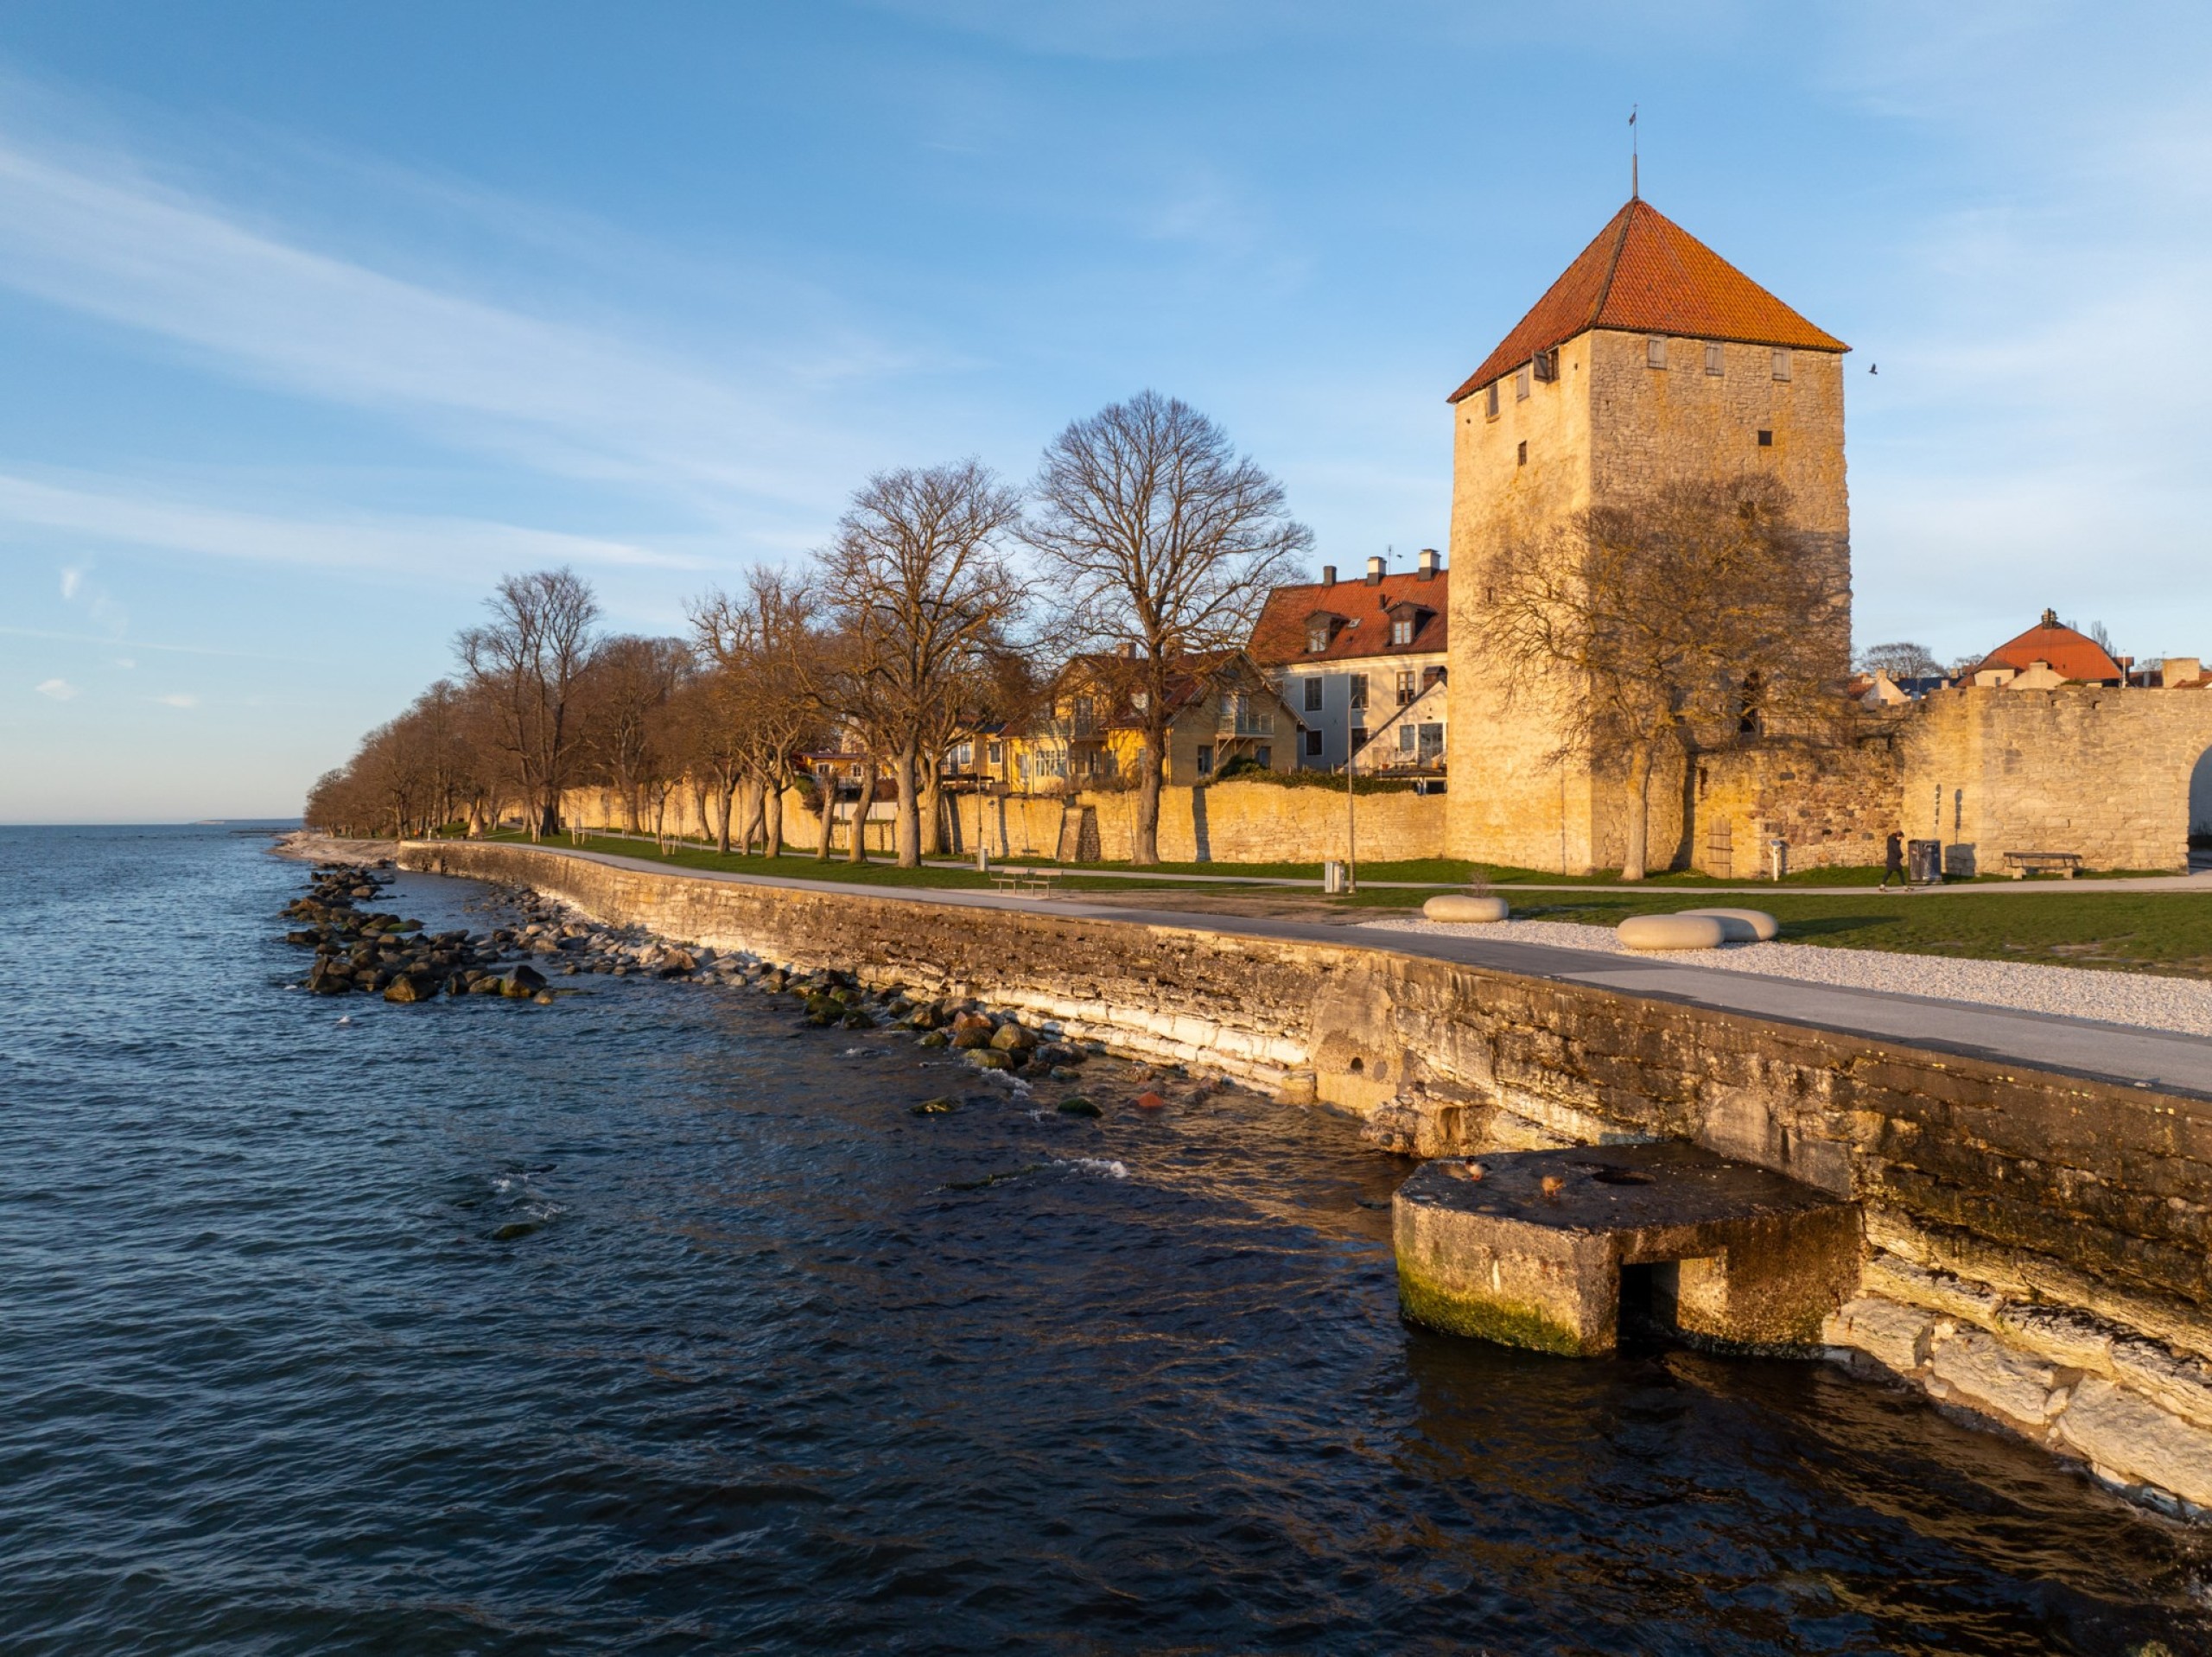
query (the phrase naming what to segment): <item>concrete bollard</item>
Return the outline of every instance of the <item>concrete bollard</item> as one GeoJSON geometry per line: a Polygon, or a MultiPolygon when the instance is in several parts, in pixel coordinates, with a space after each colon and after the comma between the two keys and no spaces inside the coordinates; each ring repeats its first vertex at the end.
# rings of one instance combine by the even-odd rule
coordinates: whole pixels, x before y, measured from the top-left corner
{"type": "Polygon", "coordinates": [[[1726,938],[1726,930],[1722,921],[1709,915],[1662,914],[1630,917],[1618,924],[1617,937],[1625,948],[1639,950],[1696,949],[1719,947],[1726,938]]]}
{"type": "Polygon", "coordinates": [[[1687,916],[1715,917],[1722,921],[1726,942],[1732,943],[1771,941],[1778,935],[1778,923],[1774,917],[1765,912],[1746,908],[1713,907],[1681,911],[1687,916]]]}
{"type": "Polygon", "coordinates": [[[1446,893],[1430,898],[1423,904],[1422,913],[1429,921],[1485,924],[1506,920],[1510,915],[1509,905],[1504,898],[1463,893],[1446,893]]]}

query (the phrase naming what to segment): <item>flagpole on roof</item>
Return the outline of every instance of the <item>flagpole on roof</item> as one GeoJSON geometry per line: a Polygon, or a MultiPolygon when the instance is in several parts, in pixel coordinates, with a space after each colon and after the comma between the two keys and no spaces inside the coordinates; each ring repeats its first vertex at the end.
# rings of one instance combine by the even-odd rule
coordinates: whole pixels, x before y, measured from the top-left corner
{"type": "Polygon", "coordinates": [[[1640,162],[1637,125],[1637,105],[1632,105],[1628,123],[1631,130],[1631,200],[1640,200],[1640,162]]]}

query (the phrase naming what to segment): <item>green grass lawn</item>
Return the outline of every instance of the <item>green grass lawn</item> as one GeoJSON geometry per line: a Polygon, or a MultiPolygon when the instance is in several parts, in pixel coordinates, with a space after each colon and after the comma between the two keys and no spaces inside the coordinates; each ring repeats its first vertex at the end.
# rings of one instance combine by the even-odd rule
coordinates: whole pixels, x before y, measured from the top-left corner
{"type": "MultiPolygon", "coordinates": [[[[1983,894],[1873,891],[1880,871],[1828,871],[1802,878],[1811,883],[1857,884],[1871,888],[1862,896],[1792,892],[1789,882],[1733,901],[1771,912],[1783,924],[1782,940],[1798,943],[2145,971],[2212,980],[2212,893],[2022,891],[1983,894]]],[[[1592,877],[1586,891],[1513,892],[1514,881],[1465,862],[1437,860],[1362,866],[1364,878],[1433,883],[1410,889],[1366,888],[1332,905],[1375,911],[1412,911],[1438,890],[1465,889],[1473,871],[1484,873],[1511,900],[1513,917],[1611,926],[1630,916],[1697,905],[1697,898],[1667,889],[1686,877],[1660,877],[1632,888],[1592,877]]],[[[650,841],[588,835],[582,848],[690,868],[891,887],[957,890],[990,890],[989,878],[964,868],[900,869],[886,860],[861,864],[791,854],[773,860],[721,854],[696,842],[678,842],[664,855],[650,841]]],[[[1309,865],[1163,865],[1159,872],[1301,876],[1309,865]]],[[[1062,889],[1127,892],[1145,883],[1085,873],[1077,865],[1059,883],[1062,889]]],[[[1506,870],[1527,879],[1558,882],[1560,878],[1506,870]]],[[[522,844],[526,837],[511,832],[493,838],[522,844]]],[[[565,835],[549,843],[559,848],[572,844],[565,835]]],[[[1236,886],[1209,886],[1208,892],[1236,891],[1236,886]]],[[[1165,889],[1192,890],[1166,880],[1165,889]]]]}
{"type": "MultiPolygon", "coordinates": [[[[1785,888],[1735,902],[1771,912],[1782,924],[1781,941],[1807,944],[2145,971],[2212,980],[2212,893],[2165,892],[1962,894],[1869,892],[1865,897],[1793,894],[1785,888]]],[[[1698,905],[1662,892],[1634,893],[1617,888],[1608,892],[1528,893],[1525,900],[1509,892],[1513,917],[1611,927],[1630,916],[1698,905]]],[[[1370,891],[1346,901],[1380,910],[1416,908],[1425,893],[1370,891]]]]}

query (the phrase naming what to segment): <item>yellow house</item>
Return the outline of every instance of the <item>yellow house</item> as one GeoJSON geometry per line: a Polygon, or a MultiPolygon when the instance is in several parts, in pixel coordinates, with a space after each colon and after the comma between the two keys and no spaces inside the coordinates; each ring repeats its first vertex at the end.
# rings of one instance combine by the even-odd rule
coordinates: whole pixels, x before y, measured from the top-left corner
{"type": "MultiPolygon", "coordinates": [[[[1066,665],[1052,691],[1049,714],[1001,740],[1001,765],[989,768],[1012,792],[1045,793],[1132,784],[1139,773],[1142,744],[1141,691],[1133,686],[1135,659],[1127,654],[1078,656],[1066,665]]],[[[1162,783],[1173,786],[1204,783],[1241,759],[1270,769],[1294,769],[1301,727],[1300,721],[1256,664],[1242,651],[1180,663],[1168,692],[1173,709],[1169,721],[1162,783]]],[[[1001,739],[978,738],[987,753],[1001,739]]]]}

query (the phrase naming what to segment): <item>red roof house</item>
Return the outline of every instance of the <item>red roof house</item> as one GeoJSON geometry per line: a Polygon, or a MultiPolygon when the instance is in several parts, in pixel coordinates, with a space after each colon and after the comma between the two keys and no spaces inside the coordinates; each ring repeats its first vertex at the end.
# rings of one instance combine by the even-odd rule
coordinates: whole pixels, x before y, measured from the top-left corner
{"type": "Polygon", "coordinates": [[[2120,683],[2123,670],[2101,645],[2082,633],[2060,624],[2054,611],[2046,610],[2037,625],[1994,650],[1966,676],[1978,683],[1981,674],[2004,672],[2009,676],[2028,672],[2037,662],[2044,663],[2060,680],[2087,683],[2120,683]]]}

